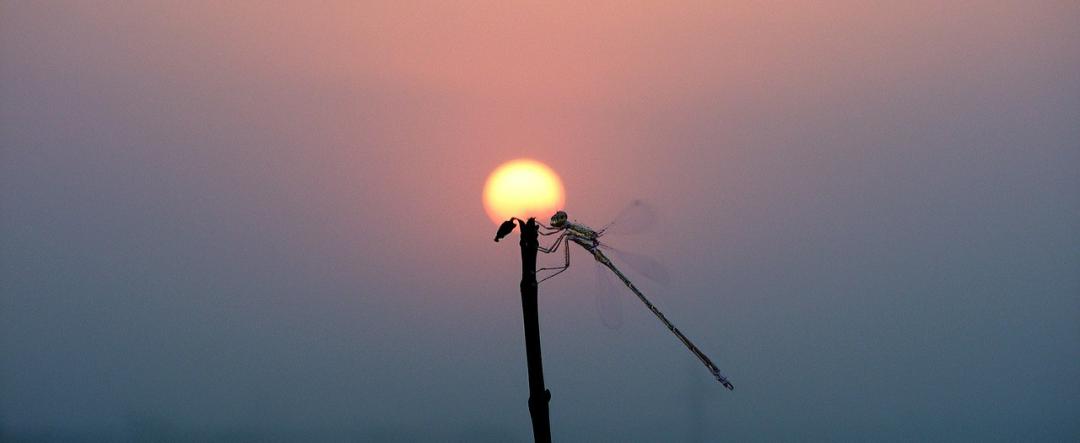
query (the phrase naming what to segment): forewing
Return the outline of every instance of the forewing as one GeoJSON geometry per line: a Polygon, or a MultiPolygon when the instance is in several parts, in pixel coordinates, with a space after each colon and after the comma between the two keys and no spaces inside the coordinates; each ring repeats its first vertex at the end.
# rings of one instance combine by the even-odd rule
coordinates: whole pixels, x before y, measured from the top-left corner
{"type": "Polygon", "coordinates": [[[609,224],[604,226],[603,230],[605,234],[612,233],[621,235],[624,234],[637,234],[648,230],[654,226],[657,222],[658,218],[656,210],[649,204],[641,200],[634,200],[617,215],[609,224]]]}

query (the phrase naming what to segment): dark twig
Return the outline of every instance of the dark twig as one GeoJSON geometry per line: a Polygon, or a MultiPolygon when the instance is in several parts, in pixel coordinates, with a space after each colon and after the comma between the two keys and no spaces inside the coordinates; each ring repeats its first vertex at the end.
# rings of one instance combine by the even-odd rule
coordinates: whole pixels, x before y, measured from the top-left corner
{"type": "Polygon", "coordinates": [[[522,277],[520,285],[523,315],[530,395],[528,403],[533,425],[534,441],[546,443],[551,441],[548,403],[550,399],[550,392],[545,388],[543,374],[538,314],[538,284],[536,278],[536,263],[538,248],[538,225],[532,217],[527,222],[514,218],[502,224],[496,236],[496,241],[509,234],[513,229],[513,222],[517,221],[520,226],[521,236],[520,240],[522,264],[522,277]]]}

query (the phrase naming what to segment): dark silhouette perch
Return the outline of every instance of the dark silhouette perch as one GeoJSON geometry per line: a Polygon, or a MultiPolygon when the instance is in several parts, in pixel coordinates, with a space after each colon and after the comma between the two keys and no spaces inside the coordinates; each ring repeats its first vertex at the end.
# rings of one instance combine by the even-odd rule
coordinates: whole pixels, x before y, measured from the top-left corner
{"type": "Polygon", "coordinates": [[[548,403],[550,399],[550,392],[544,386],[538,314],[538,284],[536,280],[536,262],[538,247],[538,226],[532,217],[527,222],[516,218],[512,218],[501,225],[495,237],[496,242],[507,235],[513,230],[515,221],[520,225],[521,237],[520,241],[522,264],[522,277],[520,286],[523,314],[530,396],[528,402],[532,422],[535,441],[547,443],[551,441],[548,403]]]}

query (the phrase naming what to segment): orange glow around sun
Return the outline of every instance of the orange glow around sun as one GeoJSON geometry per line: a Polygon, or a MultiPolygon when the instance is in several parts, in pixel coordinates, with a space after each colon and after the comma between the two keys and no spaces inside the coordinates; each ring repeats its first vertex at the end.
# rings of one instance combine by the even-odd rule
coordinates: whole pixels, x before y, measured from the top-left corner
{"type": "Polygon", "coordinates": [[[518,159],[502,164],[489,175],[483,190],[483,204],[488,215],[494,223],[498,224],[512,217],[524,219],[535,217],[545,222],[556,211],[562,209],[565,202],[564,187],[559,177],[552,169],[540,162],[529,159],[518,159]]]}

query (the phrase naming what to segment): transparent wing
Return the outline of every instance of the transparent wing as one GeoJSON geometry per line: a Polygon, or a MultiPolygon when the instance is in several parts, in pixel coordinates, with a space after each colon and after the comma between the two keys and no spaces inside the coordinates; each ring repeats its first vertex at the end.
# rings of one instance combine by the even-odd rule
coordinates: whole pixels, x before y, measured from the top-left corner
{"type": "Polygon", "coordinates": [[[625,289],[616,279],[607,268],[597,262],[594,266],[596,273],[596,288],[594,292],[597,311],[604,326],[610,329],[617,329],[622,326],[623,319],[623,315],[621,303],[621,299],[624,295],[622,291],[625,289]]]}
{"type": "MultiPolygon", "coordinates": [[[[631,293],[604,265],[596,264],[597,277],[596,302],[598,312],[604,325],[609,328],[616,329],[620,327],[623,321],[622,300],[631,293]]],[[[642,233],[650,229],[658,222],[657,212],[652,206],[640,200],[634,200],[620,212],[618,216],[599,231],[603,234],[612,233],[617,235],[642,233]]],[[[599,247],[620,266],[633,272],[663,285],[670,284],[670,275],[665,267],[657,261],[644,255],[632,253],[612,247],[603,241],[599,247]]]]}
{"type": "Polygon", "coordinates": [[[665,286],[670,285],[670,274],[665,266],[658,261],[648,256],[629,252],[621,249],[615,248],[605,243],[601,243],[601,248],[613,261],[620,265],[620,269],[628,268],[634,272],[640,275],[665,286]]]}
{"type": "Polygon", "coordinates": [[[601,228],[599,231],[605,234],[611,233],[620,234],[636,234],[646,231],[657,223],[658,218],[656,210],[649,204],[641,200],[634,200],[626,207],[609,223],[601,228]]]}
{"type": "MultiPolygon", "coordinates": [[[[623,319],[622,300],[631,294],[628,288],[617,279],[609,269],[598,263],[595,266],[597,275],[595,295],[597,310],[604,325],[611,329],[617,329],[621,326],[623,319]]],[[[628,268],[638,274],[663,285],[669,285],[670,277],[665,267],[657,261],[647,256],[627,252],[615,249],[607,245],[601,245],[601,249],[622,269],[628,268]]]]}

